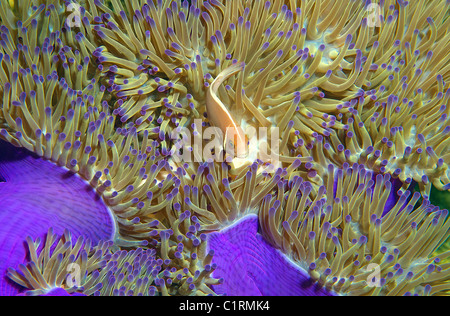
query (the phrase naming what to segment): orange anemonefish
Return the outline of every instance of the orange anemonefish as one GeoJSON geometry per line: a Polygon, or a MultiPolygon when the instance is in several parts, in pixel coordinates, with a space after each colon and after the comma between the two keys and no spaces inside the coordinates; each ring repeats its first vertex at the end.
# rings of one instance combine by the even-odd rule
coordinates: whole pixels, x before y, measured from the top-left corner
{"type": "Polygon", "coordinates": [[[242,156],[244,150],[247,148],[248,140],[242,128],[238,124],[230,112],[218,97],[217,95],[217,91],[220,85],[229,77],[244,69],[245,63],[241,62],[242,63],[236,63],[226,68],[221,72],[218,75],[209,87],[207,91],[206,104],[208,118],[213,124],[221,129],[225,136],[224,142],[226,146],[230,144],[234,146],[235,152],[242,156]]]}

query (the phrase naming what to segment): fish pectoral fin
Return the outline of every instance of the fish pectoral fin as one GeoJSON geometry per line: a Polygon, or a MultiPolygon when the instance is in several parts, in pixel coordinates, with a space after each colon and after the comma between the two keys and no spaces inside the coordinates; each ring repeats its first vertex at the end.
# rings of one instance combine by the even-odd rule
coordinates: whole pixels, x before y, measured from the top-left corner
{"type": "Polygon", "coordinates": [[[240,158],[246,158],[249,152],[248,143],[248,139],[241,127],[227,127],[225,134],[224,141],[224,151],[230,156],[240,158]]]}
{"type": "Polygon", "coordinates": [[[228,129],[227,127],[223,141],[224,142],[223,145],[224,151],[227,157],[233,157],[234,155],[235,149],[235,145],[233,137],[228,133],[228,129]]]}

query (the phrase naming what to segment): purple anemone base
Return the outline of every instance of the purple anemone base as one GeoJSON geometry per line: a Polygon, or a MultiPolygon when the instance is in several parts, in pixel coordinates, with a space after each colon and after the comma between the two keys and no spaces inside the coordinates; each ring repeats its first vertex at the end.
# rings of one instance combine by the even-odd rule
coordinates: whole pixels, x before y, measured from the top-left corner
{"type": "Polygon", "coordinates": [[[213,263],[217,264],[217,268],[212,275],[216,278],[223,278],[223,284],[213,286],[215,291],[219,295],[242,296],[330,296],[335,295],[322,288],[318,287],[317,283],[312,282],[307,272],[297,266],[271,245],[258,232],[258,217],[254,215],[247,215],[231,226],[221,231],[210,233],[208,239],[208,249],[214,251],[213,263]]]}
{"type": "Polygon", "coordinates": [[[27,253],[26,237],[39,238],[44,241],[49,227],[53,228],[53,232],[61,236],[66,228],[70,231],[74,242],[80,235],[90,239],[94,246],[101,240],[110,240],[114,238],[115,232],[115,222],[111,213],[102,200],[92,189],[89,184],[73,173],[50,162],[42,159],[24,149],[20,149],[0,140],[0,295],[15,295],[23,291],[21,287],[10,281],[6,275],[7,268],[11,267],[16,269],[18,265],[25,262],[27,253]]]}

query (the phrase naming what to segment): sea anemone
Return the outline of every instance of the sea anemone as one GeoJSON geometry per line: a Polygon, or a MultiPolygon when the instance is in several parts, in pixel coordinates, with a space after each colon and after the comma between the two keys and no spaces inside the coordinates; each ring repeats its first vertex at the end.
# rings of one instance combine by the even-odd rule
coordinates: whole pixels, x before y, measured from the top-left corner
{"type": "MultiPolygon", "coordinates": [[[[242,70],[227,80],[227,85],[216,89],[217,98],[229,107],[227,114],[236,128],[254,125],[265,127],[277,126],[283,135],[289,135],[281,145],[279,160],[293,162],[297,155],[309,156],[308,151],[302,146],[311,147],[319,135],[327,137],[328,148],[324,152],[328,161],[341,165],[345,162],[369,163],[377,172],[390,173],[404,181],[412,179],[419,183],[423,193],[429,194],[431,183],[441,190],[449,181],[447,163],[447,142],[440,134],[447,134],[448,112],[447,105],[449,94],[444,87],[449,75],[443,59],[447,47],[446,30],[448,4],[443,0],[420,9],[420,4],[401,1],[396,4],[383,3],[379,14],[387,19],[380,20],[380,27],[371,27],[367,17],[368,3],[352,2],[302,2],[300,7],[290,7],[286,4],[257,1],[250,6],[236,3],[226,5],[217,1],[205,2],[202,6],[184,1],[180,7],[177,3],[148,3],[140,7],[126,8],[118,1],[112,1],[113,11],[102,5],[104,25],[94,27],[107,48],[128,47],[118,53],[124,57],[119,59],[103,48],[99,57],[102,63],[127,69],[114,76],[114,86],[119,98],[134,95],[124,107],[119,99],[117,111],[123,114],[122,122],[140,111],[147,115],[146,109],[166,105],[171,115],[176,107],[183,109],[184,126],[199,116],[202,103],[209,103],[206,92],[210,91],[212,81],[238,61],[243,64],[242,70]],[[153,97],[152,91],[162,91],[164,87],[172,92],[178,103],[169,98],[153,97]],[[409,124],[401,123],[404,116],[413,117],[409,124]],[[345,12],[339,19],[336,10],[345,12]],[[301,28],[307,20],[308,28],[301,28]]],[[[170,115],[160,121],[164,133],[171,122],[163,123],[170,115]]],[[[175,119],[175,126],[179,126],[180,120],[175,119]]]]}
{"type": "MultiPolygon", "coordinates": [[[[81,236],[74,242],[70,232],[66,230],[60,237],[50,228],[43,244],[39,238],[34,241],[30,236],[26,239],[28,250],[29,261],[18,266],[18,270],[12,268],[8,269],[8,277],[18,284],[27,289],[25,295],[54,295],[61,292],[71,295],[78,294],[100,296],[110,296],[199,295],[214,295],[210,286],[220,284],[221,280],[212,278],[211,274],[216,268],[216,264],[211,264],[212,254],[202,252],[205,248],[205,235],[196,236],[195,230],[191,229],[184,235],[178,234],[175,242],[171,242],[172,230],[160,230],[156,229],[152,232],[161,236],[161,252],[158,256],[155,248],[139,248],[132,250],[118,250],[112,241],[106,242],[100,241],[94,248],[90,239],[86,239],[81,236]]],[[[190,219],[186,212],[178,219],[179,223],[190,219]]],[[[157,222],[153,226],[160,226],[157,222]]]]}
{"type": "MultiPolygon", "coordinates": [[[[142,1],[94,1],[66,2],[33,0],[25,3],[1,1],[0,6],[0,138],[27,155],[26,161],[50,171],[43,178],[68,174],[72,176],[50,181],[67,187],[66,182],[83,182],[95,205],[82,219],[107,213],[115,231],[95,238],[114,242],[101,244],[106,262],[116,255],[150,262],[144,274],[161,267],[165,274],[148,281],[153,290],[143,289],[141,276],[127,285],[107,279],[107,288],[92,283],[91,294],[148,294],[177,295],[243,293],[250,282],[234,282],[228,256],[235,250],[255,259],[263,253],[277,259],[272,271],[304,280],[303,288],[275,292],[291,294],[414,294],[444,294],[448,292],[448,252],[437,251],[448,235],[448,211],[434,208],[429,202],[432,189],[450,191],[449,112],[448,24],[449,1],[381,1],[378,6],[368,1],[142,1]],[[372,286],[368,270],[376,264],[380,269],[379,286],[372,286]],[[238,237],[243,240],[241,246],[218,248],[217,243],[238,237]],[[214,270],[208,249],[217,250],[219,269],[214,270]],[[247,243],[256,243],[262,253],[251,255],[247,243]],[[422,196],[411,192],[416,182],[422,196]]],[[[6,190],[19,180],[31,185],[22,187],[39,196],[38,219],[60,205],[49,205],[56,192],[33,184],[30,177],[15,166],[26,166],[21,161],[0,159],[1,192],[24,212],[29,208],[29,196],[16,199],[6,190]]],[[[38,252],[19,271],[10,274],[16,282],[37,294],[83,292],[64,285],[65,265],[58,273],[58,283],[46,278],[51,267],[35,262],[38,252]]],[[[68,215],[48,222],[34,235],[24,223],[13,242],[24,242],[27,235],[31,255],[34,243],[51,226],[60,236],[62,227],[95,243],[89,233],[66,224],[77,210],[67,203],[68,215]]],[[[91,251],[69,243],[67,232],[53,258],[87,258],[91,251]]],[[[259,279],[251,293],[276,294],[267,287],[268,279],[259,279]]],[[[86,278],[97,271],[113,278],[114,264],[83,272],[86,278]]],[[[4,218],[13,216],[21,226],[21,213],[2,208],[4,218]]],[[[22,258],[8,264],[16,269],[22,258]]],[[[9,251],[24,256],[14,245],[9,251]]],[[[51,243],[58,239],[50,234],[51,243]]]]}
{"type": "Polygon", "coordinates": [[[117,229],[117,224],[113,214],[91,187],[81,178],[69,170],[61,168],[30,153],[24,149],[20,150],[5,142],[0,140],[0,211],[2,222],[0,229],[0,242],[2,246],[0,252],[0,274],[1,278],[0,295],[15,295],[22,289],[5,281],[4,276],[8,267],[15,268],[25,260],[26,252],[23,246],[26,237],[31,235],[35,238],[43,238],[49,227],[53,227],[55,233],[62,234],[65,229],[70,229],[74,238],[81,236],[90,239],[94,246],[101,240],[114,240],[117,229]]]}
{"type": "Polygon", "coordinates": [[[335,292],[353,295],[400,295],[415,294],[440,295],[447,294],[450,288],[448,264],[438,264],[450,255],[448,251],[435,257],[431,257],[432,252],[449,237],[450,221],[447,210],[441,210],[424,200],[419,207],[414,207],[421,195],[417,192],[413,194],[409,191],[400,194],[398,200],[389,212],[385,213],[384,208],[392,187],[389,175],[376,174],[376,181],[372,180],[372,173],[362,165],[355,164],[352,168],[347,165],[342,169],[336,169],[329,164],[326,185],[319,188],[319,193],[313,200],[309,198],[312,185],[298,176],[281,186],[278,194],[266,196],[259,214],[262,233],[268,241],[309,272],[312,278],[320,285],[335,292]]]}
{"type": "Polygon", "coordinates": [[[257,213],[259,206],[265,195],[272,191],[280,179],[283,171],[282,169],[275,171],[271,174],[266,172],[260,173],[257,172],[260,165],[256,162],[237,176],[230,177],[229,171],[231,166],[225,162],[220,165],[210,162],[201,164],[195,169],[187,165],[187,169],[177,168],[177,174],[184,183],[175,207],[188,210],[197,216],[204,230],[209,231],[215,230],[223,228],[232,223],[239,218],[248,214],[257,213]]]}
{"type": "MultiPolygon", "coordinates": [[[[166,132],[169,125],[186,127],[196,118],[201,118],[205,111],[204,104],[208,105],[207,92],[216,77],[238,61],[245,64],[245,69],[228,80],[225,85],[214,92],[228,107],[235,126],[256,125],[267,128],[274,124],[284,133],[290,133],[295,142],[302,136],[310,142],[317,133],[329,135],[325,128],[330,122],[330,129],[340,129],[344,126],[337,122],[334,115],[323,116],[321,112],[309,110],[308,100],[319,94],[317,86],[326,81],[332,73],[321,68],[322,48],[305,48],[306,30],[301,28],[306,8],[293,8],[291,12],[286,5],[256,2],[251,9],[237,3],[225,5],[217,1],[200,3],[183,1],[181,7],[175,2],[144,3],[141,7],[126,8],[118,1],[112,1],[113,11],[103,6],[98,9],[104,11],[102,25],[93,26],[103,45],[98,56],[104,68],[112,71],[112,86],[118,99],[115,106],[117,114],[121,115],[123,123],[135,116],[138,129],[142,129],[142,123],[151,115],[151,121],[158,120],[152,113],[159,108],[166,113],[166,117],[160,116],[159,131],[166,132]],[[164,91],[170,91],[168,97],[160,94],[164,91]],[[283,118],[278,115],[289,109],[283,118]],[[176,114],[183,114],[181,119],[176,119],[176,114]],[[255,31],[259,36],[249,36],[255,31]],[[255,82],[263,82],[257,88],[255,82]],[[316,49],[320,53],[314,56],[316,49]],[[318,67],[323,70],[315,72],[318,67]]],[[[349,112],[347,108],[336,109],[337,100],[333,106],[329,104],[327,113],[349,112]]],[[[283,148],[279,160],[293,162],[296,158],[285,156],[290,153],[283,148]]],[[[297,154],[308,155],[305,150],[297,154]]]]}
{"type": "Polygon", "coordinates": [[[336,295],[331,291],[329,291],[312,280],[307,271],[292,262],[279,250],[270,245],[258,232],[258,215],[251,214],[242,217],[234,223],[226,228],[217,232],[212,232],[208,237],[208,248],[214,252],[213,262],[217,264],[217,269],[213,272],[214,277],[219,277],[223,279],[223,283],[213,286],[214,291],[218,294],[236,296],[285,296],[300,295],[315,296],[336,295]]]}
{"type": "MultiPolygon", "coordinates": [[[[100,195],[107,206],[113,210],[125,243],[133,243],[139,234],[148,233],[149,229],[140,230],[138,216],[145,216],[155,210],[142,208],[151,203],[151,194],[155,193],[154,203],[166,188],[174,182],[167,178],[163,187],[159,188],[158,174],[166,166],[158,149],[159,145],[150,138],[148,131],[144,131],[139,134],[135,127],[116,129],[116,116],[110,113],[106,87],[100,83],[103,74],[95,63],[91,54],[80,48],[79,50],[62,44],[64,41],[63,32],[52,32],[50,38],[43,39],[42,50],[37,46],[33,60],[28,60],[29,53],[25,45],[21,45],[9,55],[4,52],[2,65],[4,77],[0,78],[3,88],[0,94],[3,100],[0,121],[1,125],[0,134],[2,138],[17,147],[23,147],[46,160],[50,160],[59,166],[78,174],[100,195]],[[31,64],[31,68],[25,68],[27,64],[31,64]]],[[[31,23],[31,28],[37,28],[40,23],[44,23],[49,11],[36,10],[31,23]]],[[[24,25],[21,30],[23,36],[35,37],[24,25]]],[[[13,35],[4,27],[1,31],[8,36],[13,35]]],[[[141,239],[135,242],[142,246],[141,239]]]]}
{"type": "Polygon", "coordinates": [[[353,81],[355,92],[345,91],[345,97],[340,99],[341,106],[347,107],[348,111],[341,120],[346,128],[332,133],[329,138],[321,138],[314,154],[315,160],[320,160],[319,170],[324,171],[329,161],[341,167],[343,162],[360,163],[377,172],[390,174],[407,185],[413,180],[419,184],[422,193],[429,196],[432,185],[441,190],[447,190],[446,185],[450,182],[448,165],[449,161],[449,106],[450,90],[445,86],[449,79],[449,70],[444,60],[449,47],[448,34],[448,1],[417,1],[413,2],[399,1],[395,4],[387,1],[379,5],[379,27],[370,27],[367,20],[363,19],[359,29],[358,41],[353,45],[353,50],[341,65],[345,69],[357,64],[361,74],[353,81]]]}

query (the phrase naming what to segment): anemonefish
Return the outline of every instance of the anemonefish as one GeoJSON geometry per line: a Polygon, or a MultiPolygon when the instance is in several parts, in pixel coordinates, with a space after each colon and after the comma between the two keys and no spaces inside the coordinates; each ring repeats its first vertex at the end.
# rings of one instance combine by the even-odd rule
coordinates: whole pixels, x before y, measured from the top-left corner
{"type": "Polygon", "coordinates": [[[221,72],[218,75],[211,84],[207,90],[206,105],[208,117],[211,123],[215,126],[219,127],[225,136],[224,138],[225,146],[232,145],[238,157],[246,154],[242,151],[247,149],[248,140],[243,130],[229,111],[218,97],[217,92],[221,84],[227,79],[233,75],[244,69],[245,63],[241,62],[242,63],[236,63],[226,68],[221,72]]]}

